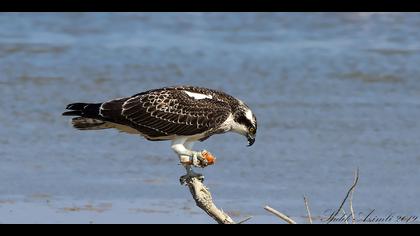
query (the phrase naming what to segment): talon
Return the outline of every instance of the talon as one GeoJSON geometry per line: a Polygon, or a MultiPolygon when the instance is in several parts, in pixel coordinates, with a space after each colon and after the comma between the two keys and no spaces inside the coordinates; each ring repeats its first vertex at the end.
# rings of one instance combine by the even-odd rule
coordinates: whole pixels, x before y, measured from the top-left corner
{"type": "Polygon", "coordinates": [[[209,165],[209,164],[206,158],[201,154],[202,155],[198,155],[197,158],[199,161],[198,165],[196,166],[199,167],[203,168],[205,167],[209,165]]]}
{"type": "Polygon", "coordinates": [[[204,179],[204,175],[200,174],[197,174],[199,175],[195,177],[200,181],[203,182],[205,178],[204,179]]]}
{"type": "Polygon", "coordinates": [[[186,185],[187,180],[188,176],[186,175],[182,175],[184,176],[181,176],[179,180],[181,185],[186,185]]]}
{"type": "Polygon", "coordinates": [[[193,178],[197,178],[199,181],[203,182],[204,180],[204,175],[200,174],[201,173],[196,173],[191,170],[190,172],[185,175],[181,176],[179,180],[181,185],[186,185],[189,179],[193,178]]]}
{"type": "Polygon", "coordinates": [[[215,163],[216,159],[211,153],[205,150],[204,150],[200,152],[194,152],[192,156],[182,156],[180,157],[182,165],[191,165],[195,167],[199,167],[202,168],[206,167],[215,163]]]}
{"type": "Polygon", "coordinates": [[[200,152],[197,152],[197,154],[195,157],[197,158],[198,162],[199,163],[194,163],[194,166],[197,167],[203,168],[214,164],[216,159],[211,153],[206,150],[204,150],[200,152]]]}

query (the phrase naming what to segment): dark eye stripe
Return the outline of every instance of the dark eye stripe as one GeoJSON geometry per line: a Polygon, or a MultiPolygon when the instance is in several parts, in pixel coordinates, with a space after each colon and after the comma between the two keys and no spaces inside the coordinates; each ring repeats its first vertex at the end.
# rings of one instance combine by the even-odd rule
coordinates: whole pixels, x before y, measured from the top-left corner
{"type": "Polygon", "coordinates": [[[244,116],[240,116],[239,118],[238,116],[237,122],[244,125],[248,128],[253,127],[253,124],[244,116]]]}

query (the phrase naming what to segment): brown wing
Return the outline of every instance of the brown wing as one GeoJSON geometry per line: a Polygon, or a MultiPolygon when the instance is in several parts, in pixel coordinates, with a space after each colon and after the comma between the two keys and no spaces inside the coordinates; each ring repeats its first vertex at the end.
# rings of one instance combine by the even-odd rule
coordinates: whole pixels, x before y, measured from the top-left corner
{"type": "Polygon", "coordinates": [[[113,122],[129,126],[136,129],[150,138],[174,135],[193,135],[213,131],[226,120],[231,112],[231,107],[226,103],[217,99],[212,99],[208,98],[202,99],[195,99],[189,96],[181,88],[166,88],[162,89],[150,91],[136,95],[132,97],[108,102],[103,104],[101,108],[102,115],[113,122]]]}

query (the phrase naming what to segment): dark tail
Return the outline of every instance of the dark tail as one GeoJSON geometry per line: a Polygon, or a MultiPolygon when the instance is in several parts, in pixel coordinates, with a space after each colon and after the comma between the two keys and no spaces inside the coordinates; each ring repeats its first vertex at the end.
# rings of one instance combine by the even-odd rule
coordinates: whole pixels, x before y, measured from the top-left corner
{"type": "Polygon", "coordinates": [[[70,104],[65,108],[70,111],[65,112],[61,115],[66,116],[78,116],[88,118],[98,118],[100,109],[101,103],[91,104],[93,103],[72,103],[74,104],[70,104]]]}
{"type": "Polygon", "coordinates": [[[105,121],[102,120],[99,114],[100,110],[101,103],[94,104],[88,103],[74,103],[69,105],[65,108],[70,111],[65,112],[61,115],[66,116],[79,116],[72,119],[72,124],[74,128],[81,130],[94,130],[105,129],[110,128],[105,121]]]}

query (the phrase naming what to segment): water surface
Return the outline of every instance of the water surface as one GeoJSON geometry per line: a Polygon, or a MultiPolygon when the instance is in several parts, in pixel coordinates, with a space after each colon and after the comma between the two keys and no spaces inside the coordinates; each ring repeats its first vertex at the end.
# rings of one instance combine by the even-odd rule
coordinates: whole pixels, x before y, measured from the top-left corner
{"type": "Polygon", "coordinates": [[[420,31],[420,14],[410,13],[373,14],[369,13],[180,13],[44,13],[0,13],[0,111],[0,222],[116,222],[189,223],[212,222],[196,208],[186,188],[179,185],[178,178],[184,172],[167,142],[149,142],[139,137],[122,134],[112,130],[83,132],[72,129],[67,118],[60,115],[67,104],[73,102],[98,102],[134,94],[149,89],[172,85],[186,84],[221,89],[245,101],[254,111],[259,120],[257,141],[252,148],[247,148],[245,138],[232,134],[215,136],[194,148],[211,150],[218,158],[217,164],[202,171],[218,205],[238,219],[254,214],[254,222],[278,222],[261,208],[267,204],[304,222],[305,211],[302,196],[307,194],[314,215],[322,215],[330,209],[337,208],[353,180],[353,170],[360,168],[361,178],[353,202],[358,211],[366,212],[370,209],[408,215],[420,215],[419,195],[420,139],[420,31]],[[107,206],[95,216],[89,215],[91,208],[107,206]],[[75,207],[70,216],[59,209],[75,207]],[[160,216],[147,218],[152,213],[160,216]]]}

